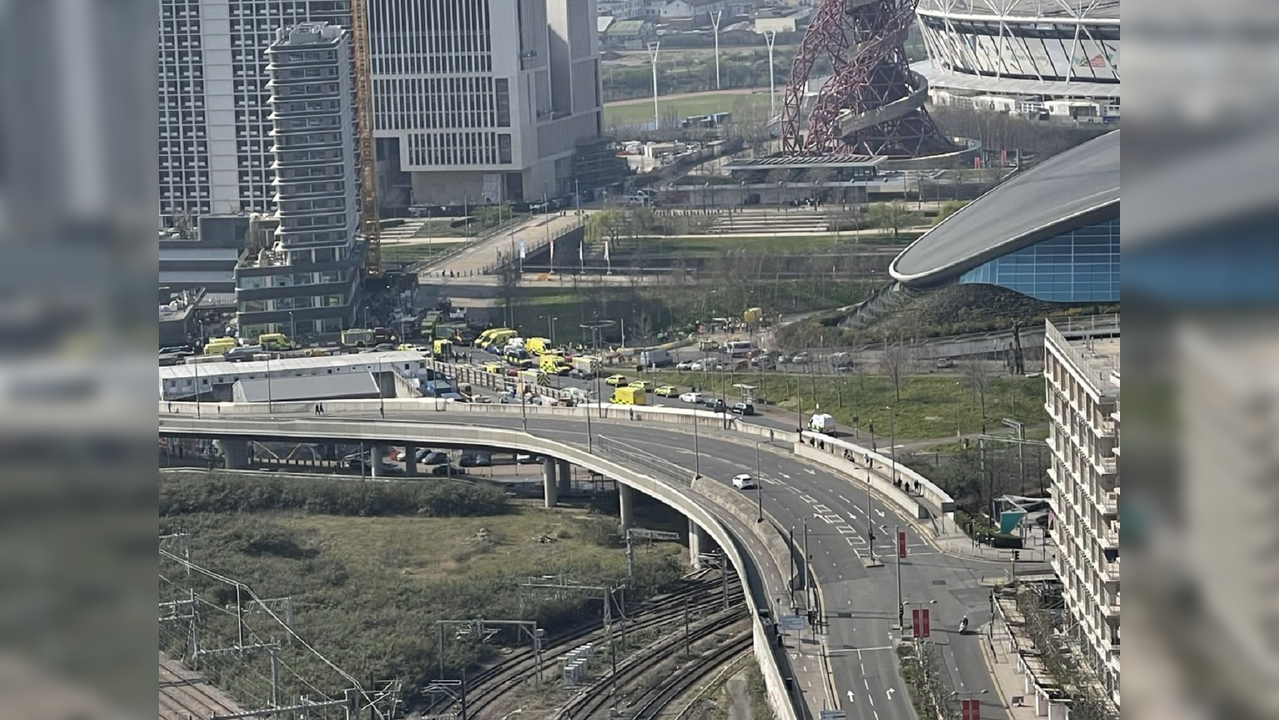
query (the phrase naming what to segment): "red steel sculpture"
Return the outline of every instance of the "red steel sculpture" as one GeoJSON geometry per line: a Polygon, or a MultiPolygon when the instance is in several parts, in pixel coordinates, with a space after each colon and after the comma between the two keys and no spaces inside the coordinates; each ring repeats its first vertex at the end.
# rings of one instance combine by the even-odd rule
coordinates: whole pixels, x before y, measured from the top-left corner
{"type": "Polygon", "coordinates": [[[903,45],[910,25],[914,20],[916,0],[824,0],[814,17],[796,55],[786,89],[781,119],[783,155],[868,155],[894,157],[918,157],[954,151],[956,147],[938,128],[923,106],[927,98],[927,80],[910,70],[903,45]],[[817,94],[808,119],[808,134],[803,136],[801,114],[809,76],[817,60],[824,55],[829,57],[833,72],[817,94]]]}

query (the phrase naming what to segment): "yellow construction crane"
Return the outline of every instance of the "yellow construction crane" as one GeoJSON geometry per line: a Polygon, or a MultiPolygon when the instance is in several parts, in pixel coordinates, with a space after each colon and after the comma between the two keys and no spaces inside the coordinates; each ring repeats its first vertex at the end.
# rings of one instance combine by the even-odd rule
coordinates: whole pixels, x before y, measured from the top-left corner
{"type": "Polygon", "coordinates": [[[368,244],[365,265],[366,274],[371,277],[380,277],[382,273],[380,238],[380,224],[376,169],[376,153],[374,139],[374,120],[367,4],[366,0],[351,0],[352,22],[352,46],[354,54],[354,64],[360,183],[361,230],[368,244]]]}

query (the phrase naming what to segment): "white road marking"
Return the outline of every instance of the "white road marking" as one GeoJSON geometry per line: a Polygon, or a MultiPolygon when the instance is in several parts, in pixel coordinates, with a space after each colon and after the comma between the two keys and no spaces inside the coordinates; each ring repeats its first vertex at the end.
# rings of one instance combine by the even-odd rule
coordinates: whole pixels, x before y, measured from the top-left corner
{"type": "Polygon", "coordinates": [[[779,474],[783,477],[787,479],[791,479],[790,475],[784,472],[779,472],[779,474]]]}
{"type": "Polygon", "coordinates": [[[866,689],[869,690],[869,683],[867,678],[864,678],[864,684],[866,689]]]}
{"type": "Polygon", "coordinates": [[[815,471],[811,469],[808,468],[804,468],[805,472],[806,472],[811,475],[815,475],[815,471]]]}
{"type": "Polygon", "coordinates": [[[875,720],[879,720],[879,716],[877,711],[878,710],[874,711],[874,716],[875,720]]]}
{"type": "Polygon", "coordinates": [[[885,517],[885,513],[881,510],[877,508],[873,509],[877,515],[882,518],[885,517]]]}
{"type": "Polygon", "coordinates": [[[814,510],[820,513],[830,513],[830,508],[824,504],[814,505],[814,510]]]}
{"type": "Polygon", "coordinates": [[[852,503],[847,498],[841,495],[838,495],[839,498],[846,503],[852,503]]]}
{"type": "Polygon", "coordinates": [[[811,505],[816,503],[816,499],[808,495],[801,494],[800,498],[811,505]]]}
{"type": "Polygon", "coordinates": [[[887,689],[887,696],[889,701],[891,701],[893,697],[895,690],[895,689],[891,687],[887,689]]]}
{"type": "Polygon", "coordinates": [[[850,690],[846,693],[848,700],[850,704],[854,702],[854,697],[855,699],[854,693],[850,690]]]}
{"type": "Polygon", "coordinates": [[[856,532],[852,526],[845,524],[835,526],[835,528],[839,533],[844,534],[852,534],[856,532]]]}

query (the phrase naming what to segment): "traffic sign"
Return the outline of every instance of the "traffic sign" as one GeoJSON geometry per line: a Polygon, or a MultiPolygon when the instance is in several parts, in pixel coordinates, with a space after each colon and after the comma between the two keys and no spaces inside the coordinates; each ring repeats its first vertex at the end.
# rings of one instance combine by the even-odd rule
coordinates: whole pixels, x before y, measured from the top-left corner
{"type": "Polygon", "coordinates": [[[842,710],[820,710],[820,720],[846,720],[846,712],[842,710]]]}
{"type": "Polygon", "coordinates": [[[898,531],[898,555],[899,559],[903,559],[907,557],[907,537],[905,531],[898,531]]]}
{"type": "Polygon", "coordinates": [[[803,631],[805,624],[805,617],[798,615],[788,615],[779,618],[779,626],[784,631],[803,631]]]}

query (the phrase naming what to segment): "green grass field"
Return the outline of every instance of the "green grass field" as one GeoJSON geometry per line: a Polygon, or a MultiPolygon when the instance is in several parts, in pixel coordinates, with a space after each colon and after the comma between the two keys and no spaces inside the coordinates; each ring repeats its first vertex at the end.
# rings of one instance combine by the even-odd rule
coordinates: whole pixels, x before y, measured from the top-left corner
{"type": "MultiPolygon", "coordinates": [[[[731,111],[737,103],[749,103],[761,108],[767,108],[769,101],[768,94],[753,94],[713,92],[701,94],[695,97],[686,97],[670,100],[664,100],[659,97],[659,113],[665,116],[672,112],[679,118],[695,115],[704,115],[720,112],[731,111]]],[[[604,109],[604,125],[627,125],[647,123],[653,121],[653,106],[650,98],[641,100],[630,100],[615,104],[606,105],[604,109]]]]}
{"type": "Polygon", "coordinates": [[[655,374],[652,379],[686,389],[695,384],[706,391],[733,397],[737,393],[732,384],[743,383],[757,386],[756,394],[771,406],[795,412],[797,424],[801,410],[805,419],[819,410],[833,415],[840,424],[860,428],[868,438],[869,423],[873,422],[876,435],[887,437],[894,423],[898,440],[953,437],[957,431],[966,434],[1000,426],[1000,418],[1013,417],[1034,426],[1048,421],[1043,406],[1043,380],[1035,378],[1002,378],[991,380],[986,397],[986,416],[983,420],[978,399],[962,378],[954,375],[922,375],[904,379],[901,390],[901,402],[896,402],[893,384],[887,377],[871,376],[815,377],[794,373],[700,373],[667,371],[655,374]]]}
{"type": "MultiPolygon", "coordinates": [[[[637,238],[620,238],[615,246],[617,251],[629,251],[642,244],[645,250],[655,252],[687,253],[691,255],[714,255],[728,251],[741,251],[751,254],[767,252],[785,252],[789,254],[811,254],[831,251],[838,248],[854,249],[860,246],[876,246],[894,243],[891,235],[867,234],[856,236],[846,233],[832,234],[825,235],[718,237],[676,237],[656,236],[637,238]]],[[[915,238],[904,234],[897,244],[904,244],[915,238]]]]}

